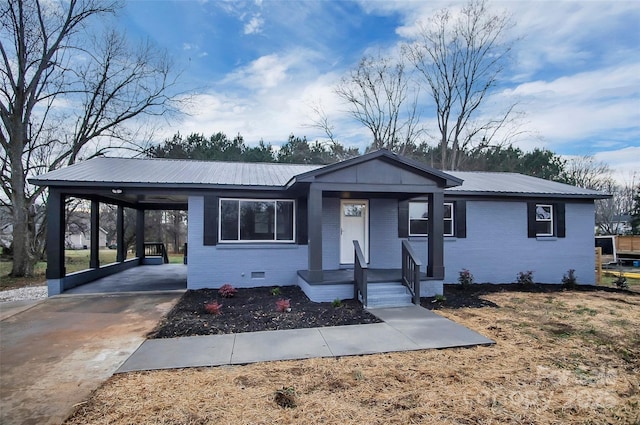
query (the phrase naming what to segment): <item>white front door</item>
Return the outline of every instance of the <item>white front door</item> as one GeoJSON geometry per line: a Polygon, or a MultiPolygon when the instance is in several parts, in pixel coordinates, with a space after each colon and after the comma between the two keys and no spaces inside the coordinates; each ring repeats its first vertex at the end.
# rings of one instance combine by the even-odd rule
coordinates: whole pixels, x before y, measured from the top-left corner
{"type": "Polygon", "coordinates": [[[341,216],[340,225],[341,238],[340,243],[340,264],[354,264],[354,249],[353,240],[357,240],[363,252],[366,261],[369,262],[369,245],[368,212],[368,200],[341,200],[341,205],[340,212],[341,216]]]}

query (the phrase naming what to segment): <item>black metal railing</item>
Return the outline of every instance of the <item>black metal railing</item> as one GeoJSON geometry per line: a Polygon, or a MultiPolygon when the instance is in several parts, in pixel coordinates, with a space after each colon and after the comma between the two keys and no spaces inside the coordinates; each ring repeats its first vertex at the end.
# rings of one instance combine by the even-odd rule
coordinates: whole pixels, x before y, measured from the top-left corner
{"type": "Polygon", "coordinates": [[[368,265],[357,240],[353,241],[355,251],[354,260],[354,297],[357,301],[359,298],[364,307],[367,307],[367,273],[368,265]]]}
{"type": "Polygon", "coordinates": [[[144,247],[145,257],[159,256],[162,257],[165,264],[169,263],[168,254],[164,243],[160,242],[145,242],[144,247]]]}
{"type": "Polygon", "coordinates": [[[407,287],[412,295],[412,302],[417,305],[420,305],[420,270],[421,262],[416,255],[408,241],[404,240],[402,242],[402,284],[407,287]]]}

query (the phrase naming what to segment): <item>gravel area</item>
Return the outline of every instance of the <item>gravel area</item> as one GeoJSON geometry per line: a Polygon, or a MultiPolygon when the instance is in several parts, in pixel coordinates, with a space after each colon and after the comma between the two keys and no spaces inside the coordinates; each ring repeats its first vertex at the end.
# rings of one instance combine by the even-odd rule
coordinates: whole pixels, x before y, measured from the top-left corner
{"type": "Polygon", "coordinates": [[[15,289],[8,290],[4,291],[0,291],[0,302],[10,301],[33,300],[42,299],[47,298],[47,286],[34,286],[30,287],[26,287],[15,289]]]}

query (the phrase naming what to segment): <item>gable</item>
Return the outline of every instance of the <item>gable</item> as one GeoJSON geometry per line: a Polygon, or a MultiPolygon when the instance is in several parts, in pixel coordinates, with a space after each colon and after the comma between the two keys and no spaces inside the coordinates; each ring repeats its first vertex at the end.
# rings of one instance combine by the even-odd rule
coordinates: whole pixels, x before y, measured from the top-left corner
{"type": "Polygon", "coordinates": [[[378,158],[333,171],[317,176],[314,181],[326,183],[372,184],[387,185],[400,185],[404,184],[411,185],[438,186],[438,182],[435,177],[422,172],[418,172],[386,161],[382,159],[378,158]]]}
{"type": "Polygon", "coordinates": [[[365,185],[386,186],[398,188],[404,186],[445,188],[460,185],[463,180],[413,160],[392,153],[383,149],[354,158],[319,168],[296,176],[289,182],[289,186],[304,182],[309,183],[317,182],[333,184],[365,185]]]}

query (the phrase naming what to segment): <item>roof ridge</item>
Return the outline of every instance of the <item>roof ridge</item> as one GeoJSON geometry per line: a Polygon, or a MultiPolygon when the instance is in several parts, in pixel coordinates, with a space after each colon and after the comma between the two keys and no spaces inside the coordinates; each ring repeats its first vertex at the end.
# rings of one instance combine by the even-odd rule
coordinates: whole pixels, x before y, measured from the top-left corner
{"type": "Polygon", "coordinates": [[[260,164],[284,166],[302,166],[307,167],[312,166],[323,167],[331,164],[314,164],[292,163],[271,162],[263,161],[242,161],[220,160],[193,159],[191,158],[160,158],[138,157],[126,157],[104,156],[100,156],[93,158],[79,162],[84,162],[93,159],[105,159],[128,160],[151,161],[161,161],[184,162],[218,163],[233,164],[260,164]]]}

